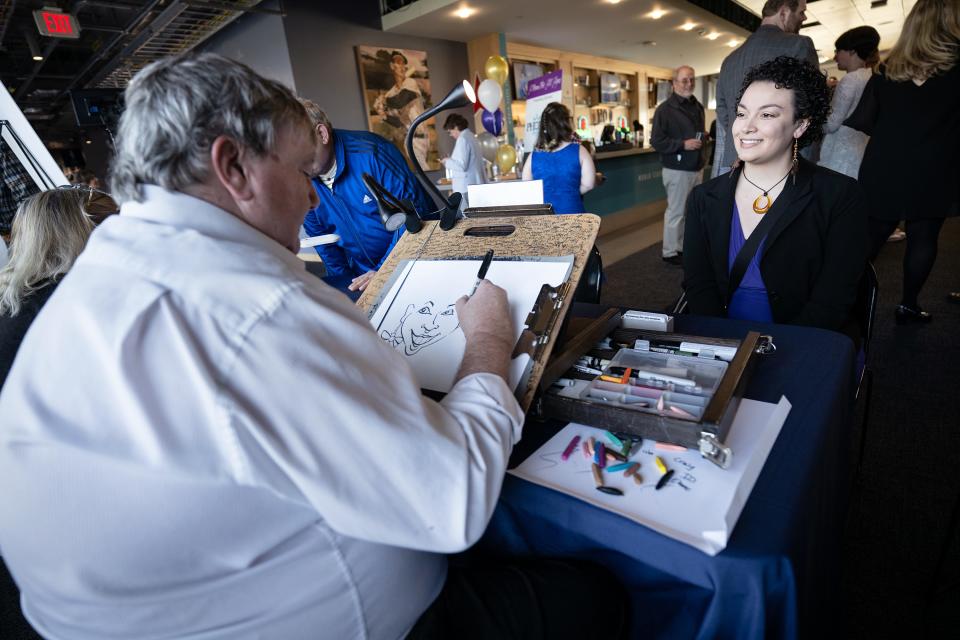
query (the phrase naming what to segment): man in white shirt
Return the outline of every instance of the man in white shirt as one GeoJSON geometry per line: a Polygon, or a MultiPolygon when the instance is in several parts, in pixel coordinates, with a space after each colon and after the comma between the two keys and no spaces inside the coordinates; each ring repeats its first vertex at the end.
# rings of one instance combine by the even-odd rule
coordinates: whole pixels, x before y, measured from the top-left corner
{"type": "MultiPolygon", "coordinates": [[[[0,397],[0,551],[21,589],[24,614],[41,635],[51,639],[158,638],[400,638],[427,612],[432,629],[444,629],[434,610],[462,580],[448,580],[445,553],[465,549],[480,537],[495,506],[510,451],[520,435],[523,414],[506,384],[510,331],[505,292],[487,282],[456,304],[467,347],[455,386],[440,404],[423,397],[405,360],[375,336],[366,318],[348,299],[308,273],[295,255],[303,214],[318,202],[309,178],[315,144],[307,114],[289,90],[224,57],[202,54],[157,61],[138,73],[127,88],[111,185],[123,209],[101,226],[30,329],[0,397]]],[[[477,615],[480,625],[498,625],[497,617],[477,615]]]]}

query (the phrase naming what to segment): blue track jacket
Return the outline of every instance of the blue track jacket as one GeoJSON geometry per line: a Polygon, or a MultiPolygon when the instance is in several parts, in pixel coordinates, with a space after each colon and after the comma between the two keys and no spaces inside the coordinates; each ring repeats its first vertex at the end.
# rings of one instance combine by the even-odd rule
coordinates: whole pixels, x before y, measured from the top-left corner
{"type": "Polygon", "coordinates": [[[403,228],[393,233],[387,231],[380,220],[376,204],[362,181],[362,173],[369,173],[380,182],[387,191],[399,199],[409,199],[421,215],[431,213],[438,207],[417,181],[398,149],[385,139],[373,133],[335,129],[333,133],[337,168],[332,190],[327,188],[318,177],[312,181],[321,203],[306,215],[303,226],[308,236],[336,233],[342,238],[338,243],[315,247],[329,275],[343,275],[355,277],[372,270],[377,270],[403,232],[403,228]]]}

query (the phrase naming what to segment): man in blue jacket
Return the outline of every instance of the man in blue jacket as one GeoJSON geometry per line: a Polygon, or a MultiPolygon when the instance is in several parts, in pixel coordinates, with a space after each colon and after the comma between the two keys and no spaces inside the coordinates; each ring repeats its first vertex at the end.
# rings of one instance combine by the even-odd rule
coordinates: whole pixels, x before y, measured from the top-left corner
{"type": "Polygon", "coordinates": [[[388,232],[379,217],[376,203],[362,181],[362,173],[369,173],[390,193],[401,200],[410,200],[420,214],[432,213],[437,207],[415,178],[398,149],[385,139],[373,133],[333,129],[324,112],[312,101],[300,99],[313,123],[317,136],[316,175],[311,179],[320,201],[320,205],[307,213],[303,226],[308,236],[336,233],[341,239],[336,243],[316,247],[329,276],[349,276],[353,279],[348,289],[362,292],[404,231],[388,232]]]}

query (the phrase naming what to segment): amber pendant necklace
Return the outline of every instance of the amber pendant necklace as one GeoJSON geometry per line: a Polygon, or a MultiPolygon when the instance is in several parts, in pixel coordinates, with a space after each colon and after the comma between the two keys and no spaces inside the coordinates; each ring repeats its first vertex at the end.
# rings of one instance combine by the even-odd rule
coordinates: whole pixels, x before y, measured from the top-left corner
{"type": "Polygon", "coordinates": [[[790,171],[768,189],[764,189],[752,181],[747,177],[745,167],[742,173],[745,180],[763,193],[754,200],[752,207],[755,213],[761,215],[766,213],[772,205],[773,200],[768,196],[769,192],[775,188],[781,183],[790,175],[790,171]]]}

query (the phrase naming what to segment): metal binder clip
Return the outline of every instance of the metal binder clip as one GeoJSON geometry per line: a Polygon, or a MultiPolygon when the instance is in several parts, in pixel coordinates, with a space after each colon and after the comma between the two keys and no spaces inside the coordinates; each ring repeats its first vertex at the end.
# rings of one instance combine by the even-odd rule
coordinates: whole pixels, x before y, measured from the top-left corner
{"type": "Polygon", "coordinates": [[[754,349],[754,352],[760,355],[767,355],[775,352],[778,349],[773,341],[773,337],[769,335],[761,335],[758,340],[754,349]]]}
{"type": "Polygon", "coordinates": [[[546,284],[542,286],[537,298],[525,321],[525,326],[511,356],[511,359],[523,354],[528,354],[531,358],[522,376],[518,389],[524,389],[534,364],[539,358],[543,350],[550,341],[557,321],[557,312],[561,307],[569,288],[569,283],[565,283],[557,287],[552,287],[546,284]]]}
{"type": "Polygon", "coordinates": [[[732,461],[732,457],[733,453],[731,449],[720,442],[717,438],[715,434],[703,431],[697,445],[702,456],[720,467],[725,469],[729,467],[732,461]]]}
{"type": "Polygon", "coordinates": [[[525,353],[536,359],[541,349],[549,342],[555,318],[555,313],[562,305],[564,297],[561,293],[566,284],[556,288],[543,284],[535,302],[525,321],[525,328],[513,352],[513,357],[525,353]]]}

